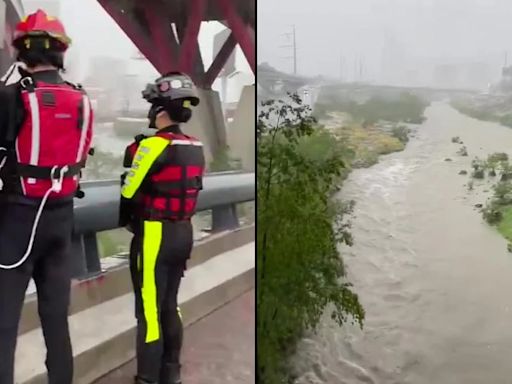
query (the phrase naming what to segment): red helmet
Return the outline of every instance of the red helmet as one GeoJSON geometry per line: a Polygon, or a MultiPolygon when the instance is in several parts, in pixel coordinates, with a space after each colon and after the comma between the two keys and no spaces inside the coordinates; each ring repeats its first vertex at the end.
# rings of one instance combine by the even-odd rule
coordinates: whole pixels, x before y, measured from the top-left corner
{"type": "Polygon", "coordinates": [[[16,26],[13,38],[13,45],[17,45],[27,37],[46,36],[53,38],[58,42],[58,47],[63,50],[67,49],[71,43],[71,39],[67,36],[63,24],[56,18],[47,15],[44,11],[39,9],[38,11],[25,17],[16,26]]]}

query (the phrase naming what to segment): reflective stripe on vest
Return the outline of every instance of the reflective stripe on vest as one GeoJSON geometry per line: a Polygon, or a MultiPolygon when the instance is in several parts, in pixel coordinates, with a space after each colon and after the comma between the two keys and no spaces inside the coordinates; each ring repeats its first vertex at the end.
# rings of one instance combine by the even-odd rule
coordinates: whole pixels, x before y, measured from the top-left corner
{"type": "MultiPolygon", "coordinates": [[[[32,165],[38,165],[39,158],[40,144],[40,118],[38,100],[35,92],[29,92],[28,96],[29,100],[30,110],[32,122],[32,129],[30,163],[32,165]]],[[[27,179],[27,183],[33,184],[37,181],[32,178],[27,179]]]]}
{"type": "Polygon", "coordinates": [[[124,198],[131,199],[135,194],[141,185],[154,162],[169,144],[168,140],[157,136],[153,136],[142,141],[136,151],[130,170],[127,175],[124,182],[121,193],[124,198]]]}
{"type": "MultiPolygon", "coordinates": [[[[158,170],[149,177],[142,187],[138,212],[141,217],[151,220],[188,220],[194,215],[199,191],[202,189],[202,180],[205,164],[202,148],[203,144],[194,138],[181,134],[159,132],[154,136],[164,139],[167,143],[166,147],[160,152],[158,170]]],[[[134,160],[136,164],[138,154],[134,160]]]]}
{"type": "Polygon", "coordinates": [[[76,159],[77,163],[81,161],[83,157],[86,138],[87,136],[87,131],[89,126],[90,120],[90,104],[89,99],[87,95],[83,95],[82,99],[83,103],[83,118],[81,134],[79,146],[76,159]]]}
{"type": "Polygon", "coordinates": [[[171,139],[170,145],[190,145],[199,146],[203,146],[202,142],[189,140],[173,139],[171,139]]]}

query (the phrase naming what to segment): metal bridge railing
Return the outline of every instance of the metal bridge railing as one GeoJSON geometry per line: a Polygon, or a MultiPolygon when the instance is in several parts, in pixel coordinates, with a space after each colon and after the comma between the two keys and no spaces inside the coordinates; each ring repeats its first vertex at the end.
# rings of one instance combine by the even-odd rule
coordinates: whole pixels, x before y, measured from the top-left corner
{"type": "MultiPolygon", "coordinates": [[[[118,222],[120,195],[120,180],[115,180],[83,182],[82,189],[86,196],[82,199],[76,200],[74,209],[75,217],[73,235],[73,254],[74,258],[73,275],[78,278],[85,278],[101,272],[101,266],[96,235],[100,232],[119,228],[118,222]]],[[[203,182],[203,189],[199,196],[197,211],[212,210],[212,232],[217,232],[239,228],[239,222],[236,208],[237,204],[255,200],[255,174],[239,172],[221,172],[207,175],[203,182]]]]}

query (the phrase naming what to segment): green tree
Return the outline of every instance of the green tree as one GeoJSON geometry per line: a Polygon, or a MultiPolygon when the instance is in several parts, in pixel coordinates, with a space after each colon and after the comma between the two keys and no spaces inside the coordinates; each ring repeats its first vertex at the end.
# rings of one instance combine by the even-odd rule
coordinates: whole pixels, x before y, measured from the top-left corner
{"type": "Polygon", "coordinates": [[[257,340],[258,344],[257,383],[276,384],[289,381],[287,360],[304,331],[315,328],[329,303],[333,305],[331,316],[340,325],[351,319],[363,326],[364,311],[345,276],[345,267],[337,248],[340,243],[352,243],[346,216],[352,212],[353,203],[341,203],[332,198],[345,171],[343,144],[332,138],[325,140],[325,133],[319,132],[309,108],[303,105],[298,95],[290,95],[293,102],[273,101],[264,102],[257,126],[257,203],[257,266],[257,340]]]}

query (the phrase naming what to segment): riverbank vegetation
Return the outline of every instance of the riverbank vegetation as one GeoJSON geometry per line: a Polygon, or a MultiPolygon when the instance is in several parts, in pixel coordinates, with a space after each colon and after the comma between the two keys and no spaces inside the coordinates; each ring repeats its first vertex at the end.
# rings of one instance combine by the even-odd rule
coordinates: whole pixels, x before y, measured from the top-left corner
{"type": "Polygon", "coordinates": [[[361,168],[368,167],[378,162],[379,156],[384,155],[403,150],[409,138],[409,130],[406,126],[393,127],[387,131],[375,125],[367,126],[352,122],[344,123],[336,123],[336,112],[331,114],[332,120],[329,122],[331,134],[346,145],[346,147],[352,151],[353,157],[350,162],[350,167],[355,168],[361,168]]]}
{"type": "Polygon", "coordinates": [[[326,118],[330,112],[337,111],[347,113],[357,122],[365,126],[374,125],[380,121],[399,123],[421,124],[425,119],[423,115],[425,108],[429,105],[425,101],[414,95],[406,92],[401,93],[395,98],[386,98],[378,96],[373,96],[362,102],[355,101],[326,87],[320,94],[313,113],[318,119],[326,118]]]}
{"type": "Polygon", "coordinates": [[[347,278],[342,256],[338,252],[339,243],[351,244],[350,225],[347,219],[352,212],[353,202],[342,203],[331,198],[348,172],[348,164],[354,156],[353,151],[340,139],[318,126],[308,107],[302,105],[300,98],[294,95],[290,104],[280,101],[268,101],[263,103],[263,111],[259,116],[257,128],[257,200],[258,204],[257,217],[257,311],[258,315],[257,328],[257,383],[276,384],[292,382],[288,361],[297,343],[306,331],[314,330],[328,305],[332,306],[331,317],[340,326],[349,321],[363,325],[364,311],[347,278]]]}
{"type": "Polygon", "coordinates": [[[403,93],[394,98],[386,99],[374,96],[363,102],[359,103],[341,94],[337,88],[326,87],[321,92],[312,114],[335,136],[344,142],[355,154],[351,166],[355,168],[371,166],[377,162],[379,156],[403,150],[408,141],[411,130],[407,124],[418,124],[424,121],[424,112],[428,104],[419,98],[409,93],[403,93]]]}
{"type": "Polygon", "coordinates": [[[479,104],[466,100],[456,100],[451,102],[451,106],[461,113],[473,118],[483,121],[495,122],[508,127],[512,127],[512,112],[510,112],[510,103],[512,100],[508,100],[505,102],[497,102],[493,105],[485,104],[479,104]]]}
{"type": "MultiPolygon", "coordinates": [[[[471,179],[468,184],[468,190],[474,189],[475,181],[481,181],[486,179],[491,182],[491,189],[492,193],[488,199],[485,205],[480,204],[482,216],[489,225],[495,226],[499,233],[512,244],[512,166],[508,154],[504,153],[493,153],[488,155],[486,159],[474,158],[471,163],[472,171],[470,175],[471,179]]],[[[510,244],[508,249],[512,251],[510,244]]]]}

